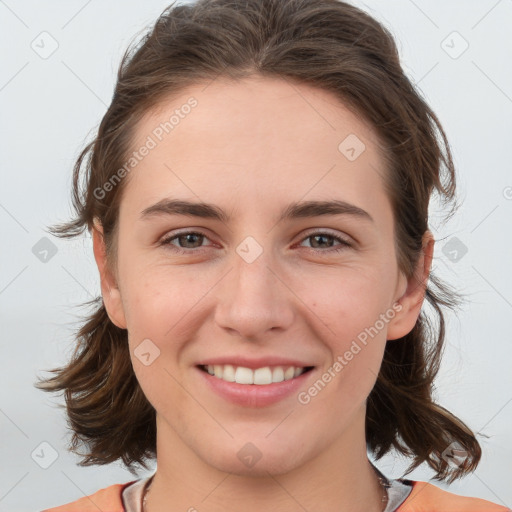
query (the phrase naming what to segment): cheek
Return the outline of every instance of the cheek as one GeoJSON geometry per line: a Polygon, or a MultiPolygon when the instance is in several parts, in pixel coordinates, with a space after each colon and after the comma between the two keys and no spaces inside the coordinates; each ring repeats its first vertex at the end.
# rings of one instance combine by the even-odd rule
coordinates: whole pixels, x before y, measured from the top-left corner
{"type": "Polygon", "coordinates": [[[185,326],[186,322],[183,321],[188,313],[205,293],[205,282],[199,279],[191,279],[191,272],[186,273],[176,268],[162,267],[146,267],[140,266],[138,270],[127,272],[127,276],[124,281],[123,294],[123,303],[125,310],[128,330],[132,333],[161,340],[178,332],[185,326]]]}
{"type": "Polygon", "coordinates": [[[331,408],[334,416],[347,414],[365,401],[375,384],[381,366],[386,344],[386,323],[380,319],[380,315],[386,309],[381,308],[381,302],[376,300],[375,296],[365,296],[360,288],[361,295],[340,299],[330,304],[331,318],[330,327],[328,336],[323,339],[330,353],[330,357],[323,369],[324,374],[320,378],[324,381],[329,380],[330,392],[324,395],[325,401],[324,407],[331,408]]]}
{"type": "Polygon", "coordinates": [[[392,272],[379,271],[376,266],[372,268],[368,267],[362,268],[342,268],[324,275],[318,274],[314,279],[308,280],[303,284],[302,292],[311,308],[319,318],[323,319],[327,325],[331,326],[335,337],[343,339],[357,335],[363,328],[373,326],[380,316],[389,306],[392,284],[392,272]]]}
{"type": "Polygon", "coordinates": [[[129,345],[133,368],[137,379],[146,397],[156,410],[162,411],[172,403],[174,407],[181,407],[186,396],[175,379],[179,379],[179,370],[175,362],[180,360],[182,349],[193,333],[192,327],[197,325],[188,321],[192,308],[201,295],[183,282],[179,272],[147,268],[131,275],[129,282],[124,289],[123,301],[125,305],[129,345]]]}
{"type": "Polygon", "coordinates": [[[369,392],[373,386],[381,364],[386,342],[388,324],[395,315],[395,310],[389,308],[389,289],[391,272],[379,279],[380,272],[360,269],[340,273],[338,283],[326,278],[323,286],[316,287],[310,298],[313,310],[327,328],[322,328],[323,340],[333,359],[327,363],[328,367],[337,363],[334,373],[344,377],[335,379],[334,389],[342,386],[344,395],[360,397],[369,392]]]}

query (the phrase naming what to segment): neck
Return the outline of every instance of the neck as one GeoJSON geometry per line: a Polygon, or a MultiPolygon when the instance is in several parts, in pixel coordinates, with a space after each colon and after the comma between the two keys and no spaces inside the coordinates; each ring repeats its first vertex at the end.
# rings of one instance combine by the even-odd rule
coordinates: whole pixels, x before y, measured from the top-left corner
{"type": "Polygon", "coordinates": [[[157,443],[158,465],[146,503],[146,512],[174,511],[199,509],[203,512],[229,512],[233,511],[256,512],[266,509],[278,512],[294,512],[299,508],[321,512],[382,512],[386,504],[383,500],[384,491],[375,471],[367,457],[364,435],[356,437],[356,433],[364,433],[364,415],[345,431],[345,435],[315,457],[286,472],[273,471],[270,467],[258,476],[222,471],[201,459],[184,444],[173,429],[157,416],[157,443]]]}

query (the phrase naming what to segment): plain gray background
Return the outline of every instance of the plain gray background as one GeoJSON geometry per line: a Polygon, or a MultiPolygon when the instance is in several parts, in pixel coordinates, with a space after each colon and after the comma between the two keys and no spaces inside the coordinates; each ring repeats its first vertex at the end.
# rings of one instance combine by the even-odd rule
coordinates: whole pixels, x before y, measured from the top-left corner
{"type": "MultiPolygon", "coordinates": [[[[0,171],[0,220],[2,247],[0,254],[0,310],[3,363],[0,409],[0,510],[9,512],[35,510],[66,503],[111,484],[136,479],[119,464],[84,468],[77,466],[78,458],[65,450],[69,436],[63,411],[56,406],[63,400],[33,388],[36,375],[65,362],[72,349],[71,334],[81,311],[76,305],[99,294],[99,283],[89,238],[67,242],[51,237],[57,251],[40,260],[45,227],[69,218],[71,169],[80,149],[95,131],[112,97],[115,76],[122,53],[134,35],[154,21],[170,1],[49,1],[45,2],[0,0],[0,35],[3,52],[0,78],[1,132],[0,171]]],[[[405,69],[438,115],[451,143],[459,178],[459,196],[464,202],[457,216],[445,227],[432,226],[437,239],[434,269],[467,295],[469,301],[457,317],[450,317],[445,355],[436,390],[437,401],[487,438],[479,437],[484,457],[475,473],[449,486],[450,491],[469,496],[476,496],[512,507],[512,339],[509,328],[512,311],[512,229],[512,143],[512,0],[451,1],[401,0],[385,2],[374,0],[354,3],[382,21],[395,35],[405,69]]],[[[408,461],[391,455],[375,463],[388,477],[402,477],[408,461]]],[[[430,482],[433,472],[423,465],[406,477],[430,482]]],[[[449,488],[446,484],[433,481],[438,487],[449,488]]]]}

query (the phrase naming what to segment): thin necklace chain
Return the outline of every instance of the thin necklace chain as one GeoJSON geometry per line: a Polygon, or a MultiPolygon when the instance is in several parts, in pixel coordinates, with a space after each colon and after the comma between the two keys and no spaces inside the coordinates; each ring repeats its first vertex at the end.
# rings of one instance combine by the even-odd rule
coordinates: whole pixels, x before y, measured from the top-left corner
{"type": "MultiPolygon", "coordinates": [[[[381,486],[383,490],[383,494],[382,501],[384,505],[382,512],[384,512],[387,506],[388,498],[388,494],[387,490],[391,485],[387,479],[383,478],[377,473],[377,477],[381,486]]],[[[150,482],[145,488],[143,496],[142,507],[142,512],[147,512],[147,505],[146,505],[148,494],[153,480],[153,476],[150,482]]]]}

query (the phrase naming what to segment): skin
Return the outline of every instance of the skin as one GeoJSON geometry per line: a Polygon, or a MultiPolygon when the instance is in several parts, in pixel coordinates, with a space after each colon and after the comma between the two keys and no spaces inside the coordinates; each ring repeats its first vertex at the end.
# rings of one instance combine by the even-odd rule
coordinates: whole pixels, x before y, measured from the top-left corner
{"type": "Polygon", "coordinates": [[[379,372],[386,341],[402,337],[412,329],[420,312],[433,251],[433,236],[427,231],[415,275],[408,279],[397,267],[392,209],[382,181],[386,171],[375,132],[328,91],[288,81],[253,76],[237,83],[218,78],[207,86],[197,84],[147,114],[138,126],[134,148],[140,147],[150,133],[193,95],[199,103],[128,175],[120,207],[116,268],[108,267],[100,224],[93,229],[94,253],[101,277],[103,299],[112,322],[128,331],[132,364],[141,387],[157,413],[157,470],[147,501],[147,510],[251,511],[381,511],[382,490],[367,457],[364,426],[367,400],[379,372]],[[271,406],[256,408],[236,406],[213,393],[203,382],[195,366],[201,359],[229,354],[293,356],[317,366],[301,390],[306,390],[349,348],[353,340],[395,304],[402,308],[306,406],[299,403],[295,394],[271,406]],[[181,216],[154,216],[142,220],[141,211],[166,197],[213,203],[234,216],[230,222],[181,216]],[[374,221],[345,214],[298,219],[275,223],[282,208],[294,201],[342,199],[367,211],[374,221]],[[367,148],[355,161],[349,161],[337,147],[350,134],[356,134],[367,148]],[[143,339],[151,339],[161,354],[147,367],[133,353],[143,339]],[[249,264],[235,250],[248,235],[255,239],[264,252],[249,264]],[[236,454],[249,441],[263,454],[252,468],[242,464],[236,454]],[[183,240],[175,237],[171,245],[158,246],[158,241],[184,227],[203,232],[207,236],[183,240]],[[322,241],[311,235],[326,232],[353,242],[334,254],[340,243],[329,237],[322,241]],[[173,253],[172,247],[191,251],[186,254],[173,253]]]}

